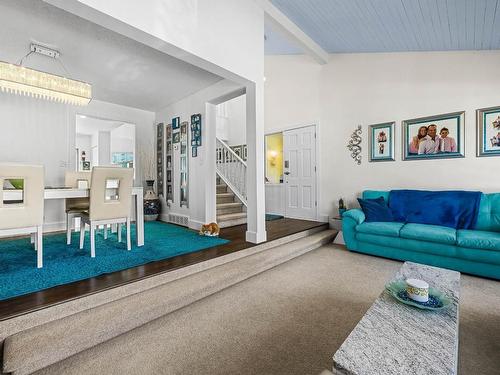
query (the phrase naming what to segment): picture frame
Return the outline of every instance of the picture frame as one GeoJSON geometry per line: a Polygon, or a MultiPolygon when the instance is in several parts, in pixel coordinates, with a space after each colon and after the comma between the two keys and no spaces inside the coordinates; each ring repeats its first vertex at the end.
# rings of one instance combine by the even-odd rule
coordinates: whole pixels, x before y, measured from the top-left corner
{"type": "Polygon", "coordinates": [[[190,155],[194,158],[197,157],[197,147],[192,147],[192,155],[190,155]]]}
{"type": "Polygon", "coordinates": [[[172,119],[172,129],[174,129],[174,130],[179,128],[180,126],[180,117],[176,117],[172,119]]]}
{"type": "Polygon", "coordinates": [[[180,132],[178,131],[176,132],[174,132],[173,135],[172,142],[175,144],[180,142],[180,132]]]}
{"type": "Polygon", "coordinates": [[[500,156],[500,106],[493,107],[478,109],[476,111],[476,127],[477,147],[476,156],[480,157],[493,156],[500,156]]]}
{"type": "Polygon", "coordinates": [[[369,130],[369,161],[372,162],[391,161],[395,161],[395,121],[391,122],[381,123],[370,125],[368,126],[369,130]]]}
{"type": "Polygon", "coordinates": [[[429,116],[402,121],[403,153],[403,160],[425,160],[436,159],[459,158],[465,157],[465,111],[460,111],[451,113],[429,116]]]}

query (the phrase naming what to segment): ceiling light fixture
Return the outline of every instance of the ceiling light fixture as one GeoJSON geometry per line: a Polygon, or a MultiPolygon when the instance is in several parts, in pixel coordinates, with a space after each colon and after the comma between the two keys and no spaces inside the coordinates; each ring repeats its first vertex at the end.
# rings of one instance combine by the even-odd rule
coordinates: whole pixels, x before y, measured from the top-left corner
{"type": "Polygon", "coordinates": [[[92,100],[92,88],[90,84],[39,71],[22,66],[22,61],[32,53],[38,53],[56,59],[60,56],[59,52],[43,46],[32,44],[31,50],[27,55],[23,57],[18,65],[7,63],[0,61],[0,89],[5,92],[13,93],[21,95],[25,95],[48,100],[52,100],[57,102],[76,105],[86,105],[92,100]]]}

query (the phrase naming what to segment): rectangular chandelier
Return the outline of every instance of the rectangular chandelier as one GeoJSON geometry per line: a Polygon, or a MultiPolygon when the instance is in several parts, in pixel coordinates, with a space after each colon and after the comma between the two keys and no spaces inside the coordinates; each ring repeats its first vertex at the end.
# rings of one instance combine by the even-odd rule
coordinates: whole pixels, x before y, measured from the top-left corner
{"type": "Polygon", "coordinates": [[[92,88],[90,84],[35,70],[21,66],[7,63],[0,61],[0,87],[2,91],[21,95],[25,95],[72,105],[88,105],[92,98],[92,88]]]}

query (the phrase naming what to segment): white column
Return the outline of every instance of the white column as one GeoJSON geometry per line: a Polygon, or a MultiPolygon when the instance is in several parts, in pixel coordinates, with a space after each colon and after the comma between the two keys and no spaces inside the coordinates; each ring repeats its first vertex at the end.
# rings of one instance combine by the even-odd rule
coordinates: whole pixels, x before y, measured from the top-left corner
{"type": "Polygon", "coordinates": [[[205,119],[202,118],[202,145],[203,154],[200,156],[203,158],[205,182],[205,223],[216,222],[216,141],[216,105],[207,102],[206,104],[205,119]]]}
{"type": "Polygon", "coordinates": [[[265,211],[265,193],[264,130],[264,92],[263,81],[250,84],[246,87],[246,136],[248,153],[247,166],[247,199],[248,203],[247,212],[247,224],[246,241],[254,243],[260,243],[266,241],[267,236],[266,232],[265,211]]]}

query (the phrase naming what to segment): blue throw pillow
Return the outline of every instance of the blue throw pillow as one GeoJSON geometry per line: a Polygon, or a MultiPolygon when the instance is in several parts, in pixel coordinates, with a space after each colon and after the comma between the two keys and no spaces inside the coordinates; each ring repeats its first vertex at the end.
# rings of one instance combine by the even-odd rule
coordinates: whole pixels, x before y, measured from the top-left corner
{"type": "Polygon", "coordinates": [[[362,199],[358,198],[358,201],[365,216],[365,222],[393,222],[393,216],[391,211],[388,206],[383,197],[381,197],[374,199],[362,199]]]}

